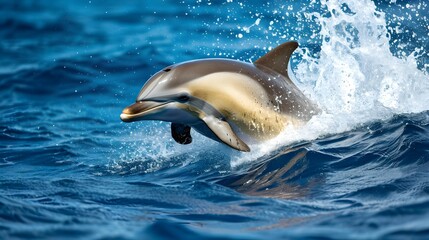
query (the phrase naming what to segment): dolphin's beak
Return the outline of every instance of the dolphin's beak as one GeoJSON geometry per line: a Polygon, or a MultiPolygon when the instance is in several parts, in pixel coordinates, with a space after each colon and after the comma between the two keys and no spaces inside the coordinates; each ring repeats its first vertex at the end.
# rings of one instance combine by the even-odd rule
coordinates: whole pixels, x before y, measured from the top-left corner
{"type": "Polygon", "coordinates": [[[152,113],[166,104],[165,102],[143,101],[139,101],[123,109],[122,113],[120,116],[121,120],[125,122],[131,122],[141,120],[146,116],[152,113]]]}

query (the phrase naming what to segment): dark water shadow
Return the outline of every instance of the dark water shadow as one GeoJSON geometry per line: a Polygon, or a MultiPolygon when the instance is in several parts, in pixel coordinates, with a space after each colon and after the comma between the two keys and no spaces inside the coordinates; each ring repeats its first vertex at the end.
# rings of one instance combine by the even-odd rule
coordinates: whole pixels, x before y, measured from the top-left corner
{"type": "Polygon", "coordinates": [[[320,181],[303,173],[309,168],[309,162],[307,156],[309,151],[307,148],[310,144],[306,143],[298,146],[281,150],[275,155],[251,167],[247,170],[230,176],[220,180],[217,183],[231,188],[240,193],[252,196],[276,198],[288,199],[295,198],[299,198],[307,196],[310,192],[311,186],[320,181]]]}

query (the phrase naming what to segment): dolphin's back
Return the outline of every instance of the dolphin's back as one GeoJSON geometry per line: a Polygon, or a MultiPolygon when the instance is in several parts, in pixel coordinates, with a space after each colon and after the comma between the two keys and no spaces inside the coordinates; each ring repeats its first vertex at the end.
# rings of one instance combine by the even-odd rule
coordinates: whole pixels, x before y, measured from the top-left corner
{"type": "MultiPolygon", "coordinates": [[[[287,75],[285,76],[263,65],[257,64],[247,63],[239,61],[227,59],[204,59],[200,60],[183,63],[180,68],[180,72],[174,74],[177,79],[186,79],[186,81],[191,81],[211,74],[227,72],[240,74],[247,77],[246,81],[253,81],[263,88],[271,104],[275,108],[274,110],[282,114],[293,116],[298,119],[307,120],[318,111],[316,106],[303,94],[289,78],[287,75]]],[[[218,76],[229,76],[224,74],[218,76]]]]}

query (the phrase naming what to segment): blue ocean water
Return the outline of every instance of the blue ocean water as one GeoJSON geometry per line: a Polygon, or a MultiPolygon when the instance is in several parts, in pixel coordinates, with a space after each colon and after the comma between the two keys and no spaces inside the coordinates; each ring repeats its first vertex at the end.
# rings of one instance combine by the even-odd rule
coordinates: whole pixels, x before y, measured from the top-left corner
{"type": "Polygon", "coordinates": [[[362,239],[429,239],[429,43],[429,7],[425,1],[316,0],[312,1],[167,1],[95,0],[87,1],[0,1],[0,95],[0,239],[7,239],[362,239]],[[240,153],[197,134],[192,145],[178,145],[170,137],[169,124],[161,122],[122,123],[118,117],[123,108],[133,102],[143,84],[152,74],[172,63],[208,57],[225,57],[252,62],[278,44],[290,40],[298,41],[301,47],[292,61],[297,85],[322,108],[323,112],[301,129],[289,129],[278,138],[247,153],[240,153]]]}

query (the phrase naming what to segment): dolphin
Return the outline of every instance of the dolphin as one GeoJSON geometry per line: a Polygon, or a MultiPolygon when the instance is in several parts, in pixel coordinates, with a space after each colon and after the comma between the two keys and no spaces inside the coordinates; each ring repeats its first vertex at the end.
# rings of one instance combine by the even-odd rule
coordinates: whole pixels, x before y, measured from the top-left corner
{"type": "Polygon", "coordinates": [[[236,60],[226,59],[204,59],[185,62],[169,66],[156,73],[145,83],[137,97],[136,102],[123,110],[120,118],[125,122],[130,122],[144,120],[158,120],[171,122],[171,133],[175,141],[181,144],[188,144],[192,142],[191,128],[205,136],[237,150],[250,152],[249,144],[259,143],[278,136],[288,125],[299,126],[308,121],[311,117],[319,112],[318,107],[307,98],[296,86],[291,80],[288,73],[288,65],[291,55],[298,46],[297,42],[292,41],[281,44],[253,63],[248,63],[236,60]]]}

